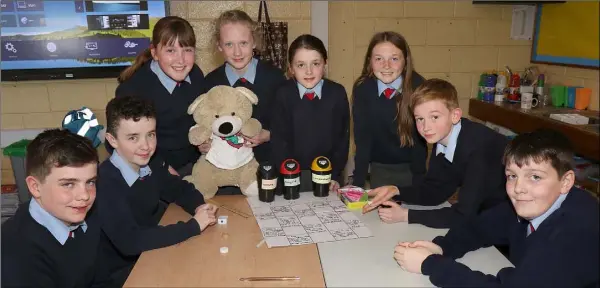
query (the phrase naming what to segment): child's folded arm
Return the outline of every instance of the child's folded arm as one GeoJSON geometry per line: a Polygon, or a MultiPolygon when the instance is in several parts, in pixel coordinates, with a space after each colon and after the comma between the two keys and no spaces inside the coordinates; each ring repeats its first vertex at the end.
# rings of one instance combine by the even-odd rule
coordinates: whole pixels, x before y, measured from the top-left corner
{"type": "Polygon", "coordinates": [[[119,192],[126,191],[126,186],[122,189],[107,189],[101,187],[102,182],[98,181],[98,190],[111,195],[105,195],[98,198],[98,210],[101,221],[102,229],[116,248],[124,255],[138,255],[145,251],[161,248],[179,243],[189,238],[200,234],[200,227],[196,220],[192,218],[186,222],[180,222],[165,226],[141,227],[137,224],[132,212],[127,202],[126,195],[119,192]]]}
{"type": "Polygon", "coordinates": [[[437,254],[432,254],[424,260],[421,266],[421,272],[429,277],[430,282],[437,287],[499,287],[502,285],[495,276],[485,274],[481,272],[472,270],[468,267],[448,257],[437,254]]]}
{"type": "Polygon", "coordinates": [[[491,183],[496,179],[498,179],[501,175],[495,173],[503,173],[494,168],[498,165],[489,162],[489,157],[485,155],[489,152],[485,149],[479,149],[470,155],[464,176],[466,175],[458,194],[458,203],[455,205],[458,212],[458,217],[468,217],[477,215],[482,210],[483,202],[490,195],[497,194],[504,194],[505,186],[498,183],[498,187],[492,187],[491,183]]]}
{"type": "Polygon", "coordinates": [[[442,171],[433,165],[431,164],[433,160],[430,160],[430,170],[425,176],[423,180],[415,185],[407,186],[403,187],[396,185],[400,191],[400,195],[394,196],[394,200],[416,205],[433,206],[442,204],[446,201],[455,193],[457,185],[447,171],[442,171]]]}
{"type": "Polygon", "coordinates": [[[553,239],[547,239],[543,242],[537,241],[542,245],[528,245],[523,259],[519,262],[517,267],[509,267],[501,269],[496,276],[488,275],[472,270],[466,266],[448,257],[440,255],[430,255],[423,262],[421,268],[422,273],[429,276],[432,284],[439,287],[585,287],[598,281],[598,246],[597,239],[588,235],[578,235],[572,231],[563,231],[562,235],[558,235],[553,239]]]}
{"type": "MultiPolygon", "coordinates": [[[[517,220],[510,203],[503,203],[486,211],[479,216],[475,217],[471,217],[452,226],[445,236],[436,237],[432,242],[440,246],[444,252],[444,256],[454,259],[460,258],[468,252],[492,245],[507,245],[509,241],[508,237],[511,223],[517,220]]],[[[409,222],[412,213],[417,211],[409,210],[409,222]]]]}
{"type": "MultiPolygon", "coordinates": [[[[489,168],[490,164],[486,162],[486,157],[477,151],[469,160],[465,173],[468,176],[463,180],[463,184],[458,194],[458,202],[451,207],[434,210],[419,211],[411,210],[409,213],[409,223],[418,223],[435,228],[450,228],[453,224],[461,222],[466,218],[476,216],[481,209],[482,202],[486,195],[492,193],[486,186],[492,176],[489,168]]],[[[411,203],[409,200],[419,200],[413,204],[429,205],[434,205],[438,202],[446,201],[454,192],[449,188],[458,185],[454,185],[447,179],[447,175],[437,180],[434,176],[443,174],[433,168],[421,185],[418,193],[414,199],[407,198],[413,196],[409,193],[416,193],[410,190],[407,193],[400,189],[399,199],[411,203]]],[[[505,187],[498,187],[499,190],[505,187]]]]}
{"type": "Polygon", "coordinates": [[[450,228],[452,224],[457,222],[457,218],[458,219],[462,218],[458,212],[454,207],[446,207],[438,209],[432,210],[409,210],[408,217],[408,224],[416,223],[424,225],[428,227],[435,228],[450,228]]]}
{"type": "Polygon", "coordinates": [[[165,201],[171,203],[175,202],[178,205],[191,215],[195,215],[195,209],[199,206],[205,204],[204,196],[196,189],[194,185],[182,179],[178,176],[170,174],[166,168],[161,167],[158,172],[161,178],[159,182],[161,186],[160,193],[161,193],[160,197],[165,201]]]}

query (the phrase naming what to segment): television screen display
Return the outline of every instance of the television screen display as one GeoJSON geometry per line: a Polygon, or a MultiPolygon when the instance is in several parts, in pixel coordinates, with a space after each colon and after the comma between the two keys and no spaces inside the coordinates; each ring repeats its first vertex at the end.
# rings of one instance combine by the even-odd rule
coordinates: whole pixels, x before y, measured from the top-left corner
{"type": "Polygon", "coordinates": [[[125,67],[130,65],[137,55],[149,46],[153,27],[157,20],[169,14],[164,1],[73,1],[13,0],[1,0],[1,65],[3,80],[16,80],[29,78],[84,78],[107,74],[102,72],[112,71],[113,76],[125,67]]]}

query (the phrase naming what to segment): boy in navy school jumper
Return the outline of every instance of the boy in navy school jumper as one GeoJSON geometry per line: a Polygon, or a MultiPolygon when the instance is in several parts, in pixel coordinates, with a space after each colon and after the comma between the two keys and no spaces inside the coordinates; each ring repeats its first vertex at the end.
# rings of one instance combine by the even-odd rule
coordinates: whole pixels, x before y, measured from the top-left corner
{"type": "Polygon", "coordinates": [[[427,148],[425,143],[415,130],[411,112],[408,108],[408,102],[413,90],[425,80],[414,70],[412,58],[407,41],[399,33],[388,31],[374,34],[368,47],[361,75],[354,84],[352,109],[354,125],[354,138],[356,146],[355,165],[352,185],[364,187],[370,167],[370,187],[374,188],[391,184],[399,181],[405,185],[415,184],[420,182],[426,171],[427,148]]]}
{"type": "Polygon", "coordinates": [[[156,145],[156,113],[151,103],[138,97],[123,97],[111,99],[106,108],[107,124],[106,139],[114,149],[110,158],[102,163],[99,169],[98,196],[98,208],[102,225],[103,237],[107,238],[103,247],[104,262],[103,267],[114,285],[123,285],[131,269],[142,252],[177,244],[199,234],[209,226],[215,223],[216,206],[210,204],[206,204],[201,193],[195,189],[193,185],[170,173],[163,159],[154,154],[156,145]],[[166,208],[160,200],[170,203],[175,202],[194,217],[187,221],[165,226],[157,226],[166,208]]]}
{"type": "Polygon", "coordinates": [[[400,185],[383,187],[370,191],[370,195],[376,195],[371,205],[366,205],[365,211],[368,211],[383,203],[392,207],[379,209],[380,218],[386,223],[401,222],[416,223],[435,228],[448,228],[465,218],[478,214],[482,211],[508,200],[503,190],[505,180],[501,159],[508,139],[485,126],[461,117],[463,113],[459,107],[456,89],[449,82],[438,79],[428,79],[413,93],[411,105],[418,130],[428,143],[435,144],[430,158],[429,169],[423,181],[418,185],[404,187],[400,185]],[[409,210],[391,201],[386,201],[393,197],[394,200],[407,202],[413,204],[430,206],[439,205],[451,197],[459,186],[458,202],[450,207],[433,210],[409,210]]]}
{"type": "Polygon", "coordinates": [[[96,262],[100,237],[100,226],[97,220],[96,206],[93,206],[96,196],[96,180],[98,160],[97,152],[89,140],[66,130],[53,129],[42,132],[27,146],[26,167],[26,184],[33,198],[28,202],[21,204],[15,215],[2,225],[1,258],[2,287],[91,287],[94,283],[96,262]]]}
{"type": "MultiPolygon", "coordinates": [[[[155,26],[153,32],[152,46],[137,58],[132,66],[123,71],[119,79],[120,84],[116,91],[116,97],[133,96],[140,97],[152,101],[157,111],[157,131],[158,141],[157,152],[169,163],[172,173],[184,176],[189,175],[200,155],[199,148],[189,143],[188,132],[195,123],[191,115],[187,115],[187,108],[196,98],[205,92],[206,85],[203,72],[194,62],[196,38],[192,26],[185,20],[175,16],[169,16],[160,19],[155,26]]],[[[107,150],[112,151],[111,147],[106,143],[107,150]]]]}
{"type": "Polygon", "coordinates": [[[217,20],[215,27],[215,38],[218,50],[222,53],[225,63],[211,72],[206,76],[207,90],[219,85],[225,85],[235,87],[242,86],[251,90],[257,95],[259,100],[257,105],[253,105],[252,117],[258,120],[262,125],[263,129],[259,135],[248,139],[254,148],[255,157],[259,163],[269,160],[271,147],[269,142],[270,138],[272,106],[277,88],[285,81],[284,73],[276,67],[266,62],[253,58],[253,50],[256,45],[255,41],[256,37],[252,31],[256,31],[256,23],[245,12],[238,10],[230,10],[222,13],[217,20]]]}
{"type": "Polygon", "coordinates": [[[506,191],[512,203],[503,203],[456,227],[451,228],[447,235],[436,237],[433,242],[421,241],[396,245],[394,257],[404,270],[429,276],[432,284],[442,287],[599,287],[599,237],[598,200],[587,192],[573,187],[575,178],[573,170],[573,150],[567,138],[557,132],[539,130],[517,136],[508,146],[503,160],[506,165],[506,191]],[[514,266],[501,269],[496,276],[483,274],[455,261],[467,253],[494,244],[509,245],[510,251],[509,259],[514,266]]]}
{"type": "MultiPolygon", "coordinates": [[[[288,57],[290,73],[294,76],[278,89],[273,107],[272,126],[272,161],[277,168],[286,158],[292,158],[298,161],[302,170],[309,170],[314,159],[319,156],[325,156],[331,161],[332,171],[332,181],[329,189],[335,192],[342,180],[342,173],[346,165],[349,148],[349,105],[346,92],[343,86],[330,80],[323,78],[325,66],[327,62],[327,52],[321,40],[314,36],[305,34],[298,37],[290,45],[288,57]]],[[[310,186],[310,181],[302,181],[310,186]]]]}

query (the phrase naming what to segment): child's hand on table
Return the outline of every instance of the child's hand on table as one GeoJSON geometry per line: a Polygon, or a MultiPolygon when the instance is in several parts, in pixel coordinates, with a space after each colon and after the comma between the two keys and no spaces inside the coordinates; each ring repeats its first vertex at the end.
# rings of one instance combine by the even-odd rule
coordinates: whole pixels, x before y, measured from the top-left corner
{"type": "Polygon", "coordinates": [[[441,247],[434,243],[430,241],[426,241],[418,240],[419,241],[409,242],[399,242],[397,246],[401,246],[411,248],[416,248],[418,247],[427,249],[434,254],[438,254],[443,255],[443,251],[441,247]]]}
{"type": "Polygon", "coordinates": [[[400,244],[395,247],[394,254],[394,258],[401,267],[403,269],[409,272],[414,273],[422,274],[421,267],[424,260],[429,256],[435,254],[426,248],[420,247],[410,247],[410,245],[402,245],[400,244]]]}
{"type": "Polygon", "coordinates": [[[218,209],[218,207],[212,204],[208,203],[201,205],[197,207],[195,211],[196,213],[201,209],[207,210],[208,212],[214,216],[215,216],[218,209]]]}
{"type": "Polygon", "coordinates": [[[210,204],[204,204],[196,208],[195,214],[193,218],[198,222],[201,231],[204,231],[205,228],[216,223],[216,213],[217,209],[214,205],[210,204]]]}
{"type": "Polygon", "coordinates": [[[383,208],[381,205],[378,209],[379,216],[381,220],[385,223],[408,222],[408,209],[402,207],[397,203],[393,201],[386,201],[381,204],[390,207],[388,208],[383,208]]]}
{"type": "Polygon", "coordinates": [[[370,190],[368,193],[369,197],[374,197],[370,202],[363,207],[363,213],[367,213],[376,208],[382,204],[386,201],[390,200],[394,196],[400,193],[396,186],[383,186],[375,189],[370,190]]]}
{"type": "Polygon", "coordinates": [[[337,181],[333,180],[331,180],[329,188],[329,191],[336,192],[337,192],[340,187],[339,183],[337,181]]]}

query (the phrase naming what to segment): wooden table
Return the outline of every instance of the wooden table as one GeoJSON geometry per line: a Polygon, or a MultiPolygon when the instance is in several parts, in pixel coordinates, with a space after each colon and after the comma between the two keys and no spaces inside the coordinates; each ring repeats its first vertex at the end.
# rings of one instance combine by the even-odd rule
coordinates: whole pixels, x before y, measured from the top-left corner
{"type": "MultiPolygon", "coordinates": [[[[398,223],[394,224],[381,223],[375,211],[362,216],[358,210],[354,213],[373,231],[373,237],[346,241],[323,243],[316,244],[273,248],[269,250],[264,243],[259,249],[255,246],[263,238],[254,217],[246,219],[222,209],[219,215],[230,215],[227,226],[215,225],[196,237],[177,245],[142,253],[124,287],[256,287],[260,286],[279,287],[369,287],[419,287],[432,286],[428,277],[403,271],[393,259],[393,248],[398,241],[430,240],[439,235],[444,235],[448,229],[433,229],[417,224],[398,223]],[[251,276],[300,276],[300,281],[254,282],[241,282],[238,278],[251,276]],[[221,255],[218,249],[223,246],[229,247],[229,254],[221,255]]],[[[496,275],[501,268],[512,266],[510,262],[492,246],[468,253],[458,261],[476,270],[489,274],[496,275]]],[[[252,215],[244,196],[218,196],[216,201],[252,215]]],[[[161,222],[161,226],[192,217],[175,205],[170,205],[161,222]]],[[[409,209],[432,209],[437,207],[423,207],[407,205],[409,209]]],[[[446,203],[440,206],[450,205],[446,203]]]]}
{"type": "MultiPolygon", "coordinates": [[[[259,248],[255,247],[263,238],[254,217],[244,218],[221,208],[217,215],[229,215],[227,225],[213,225],[197,236],[177,245],[142,253],[124,287],[256,287],[260,286],[311,287],[324,287],[325,283],[316,244],[269,249],[264,244],[259,248]],[[300,281],[254,282],[241,282],[239,278],[253,276],[300,276],[300,281]],[[230,251],[226,254],[220,254],[219,247],[227,246],[230,251]]],[[[244,196],[219,196],[214,199],[220,203],[251,215],[253,215],[244,196]]],[[[172,204],[168,208],[159,225],[165,225],[187,220],[192,217],[178,206],[172,204]]]]}

